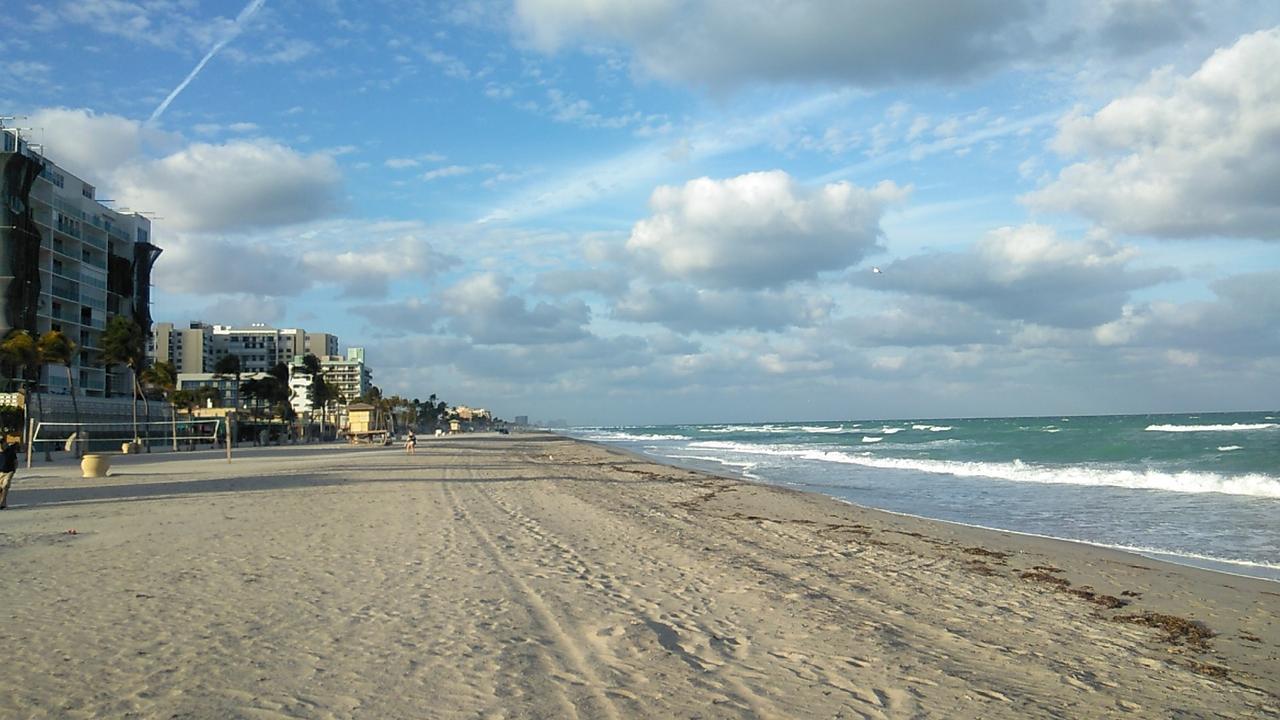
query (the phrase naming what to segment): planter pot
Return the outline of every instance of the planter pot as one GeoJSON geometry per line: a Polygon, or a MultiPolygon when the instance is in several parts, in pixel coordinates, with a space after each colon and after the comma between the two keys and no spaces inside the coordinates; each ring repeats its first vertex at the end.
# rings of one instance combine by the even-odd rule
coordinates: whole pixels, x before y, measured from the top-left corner
{"type": "Polygon", "coordinates": [[[103,454],[85,454],[81,461],[82,477],[89,478],[105,477],[108,473],[110,465],[110,456],[103,454]]]}
{"type": "Polygon", "coordinates": [[[141,447],[139,443],[135,442],[126,442],[122,443],[121,450],[122,454],[136,454],[140,452],[141,447]]]}

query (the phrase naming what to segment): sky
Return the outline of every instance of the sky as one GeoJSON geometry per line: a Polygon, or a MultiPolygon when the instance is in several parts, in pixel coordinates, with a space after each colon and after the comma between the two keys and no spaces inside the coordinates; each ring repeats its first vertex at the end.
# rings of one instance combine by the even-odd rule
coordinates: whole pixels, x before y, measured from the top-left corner
{"type": "Polygon", "coordinates": [[[154,213],[153,241],[165,249],[154,270],[153,314],[158,321],[270,325],[336,333],[345,347],[362,346],[382,393],[484,407],[499,415],[610,424],[1263,410],[1280,407],[1280,3],[1225,0],[703,0],[440,0],[52,0],[0,12],[0,113],[116,207],[154,213]]]}

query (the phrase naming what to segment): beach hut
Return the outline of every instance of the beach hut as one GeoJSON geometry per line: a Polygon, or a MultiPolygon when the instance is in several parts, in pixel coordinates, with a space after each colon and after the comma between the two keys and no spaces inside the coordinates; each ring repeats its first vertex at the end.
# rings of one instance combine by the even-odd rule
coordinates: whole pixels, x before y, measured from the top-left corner
{"type": "Polygon", "coordinates": [[[350,443],[368,442],[378,444],[385,444],[389,439],[389,431],[385,428],[374,406],[362,403],[352,403],[347,406],[347,425],[345,433],[350,443]]]}

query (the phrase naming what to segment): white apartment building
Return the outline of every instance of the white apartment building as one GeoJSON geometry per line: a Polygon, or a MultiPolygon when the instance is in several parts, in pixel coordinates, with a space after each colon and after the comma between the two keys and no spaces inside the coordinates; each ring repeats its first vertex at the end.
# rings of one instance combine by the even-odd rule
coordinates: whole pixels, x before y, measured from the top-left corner
{"type": "MultiPolygon", "coordinates": [[[[349,348],[346,356],[330,355],[319,357],[321,365],[321,374],[326,383],[334,387],[344,402],[350,402],[367,393],[372,386],[372,372],[364,363],[364,348],[349,348]]],[[[301,365],[300,361],[292,364],[289,384],[292,391],[291,403],[295,411],[300,414],[310,412],[315,409],[308,395],[312,381],[311,377],[298,371],[301,365]]]]}
{"type": "Polygon", "coordinates": [[[196,321],[183,328],[175,327],[173,323],[157,323],[149,347],[149,354],[153,359],[171,361],[180,373],[212,372],[218,361],[228,355],[237,355],[241,361],[242,372],[264,372],[281,362],[288,364],[298,357],[313,353],[319,357],[337,355],[339,344],[337,336],[329,333],[310,333],[298,328],[276,329],[263,324],[255,324],[245,327],[210,324],[196,321]]]}
{"type": "MultiPolygon", "coordinates": [[[[0,286],[0,334],[17,327],[37,335],[58,329],[78,346],[71,367],[77,393],[89,397],[125,396],[133,392],[127,370],[122,367],[107,369],[101,361],[102,333],[109,318],[119,315],[131,316],[143,329],[151,327],[150,304],[151,271],[162,250],[151,243],[151,221],[141,213],[115,210],[97,200],[95,187],[61,167],[26,143],[18,131],[0,124],[0,286]]],[[[39,387],[54,394],[70,393],[66,369],[59,365],[40,368],[39,387]]]]}
{"type": "Polygon", "coordinates": [[[304,355],[313,354],[321,361],[322,375],[348,402],[366,394],[372,386],[372,371],[364,364],[364,348],[350,348],[344,356],[339,354],[339,342],[336,335],[320,332],[308,332],[299,328],[276,329],[263,324],[240,327],[192,322],[185,328],[175,327],[171,322],[156,323],[149,349],[152,359],[172,362],[183,380],[182,387],[212,384],[219,388],[225,399],[239,393],[230,389],[235,380],[213,378],[212,372],[220,359],[230,354],[240,357],[242,379],[268,371],[281,361],[290,367],[290,387],[293,393],[291,402],[296,412],[303,413],[313,410],[307,395],[311,379],[295,370],[304,355]]]}
{"type": "Polygon", "coordinates": [[[293,346],[290,338],[281,335],[281,331],[262,324],[253,324],[248,327],[236,327],[214,324],[213,329],[213,358],[214,366],[225,355],[236,355],[240,358],[242,373],[266,372],[280,362],[289,363],[293,356],[293,346]]]}
{"type": "Polygon", "coordinates": [[[344,400],[350,402],[368,393],[372,386],[372,371],[365,363],[365,351],[363,347],[348,348],[345,357],[336,355],[321,357],[322,374],[326,382],[336,387],[344,400]]]}

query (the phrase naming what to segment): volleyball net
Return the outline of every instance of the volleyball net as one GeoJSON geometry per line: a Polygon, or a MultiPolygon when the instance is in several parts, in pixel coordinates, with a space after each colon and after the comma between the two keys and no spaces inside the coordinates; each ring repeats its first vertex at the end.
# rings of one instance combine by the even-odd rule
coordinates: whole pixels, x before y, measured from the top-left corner
{"type": "Polygon", "coordinates": [[[223,418],[189,418],[163,421],[141,421],[135,424],[131,421],[95,422],[64,422],[36,421],[30,439],[32,451],[70,450],[74,441],[85,451],[118,451],[122,444],[136,439],[154,447],[186,445],[214,444],[225,435],[223,418]]]}

